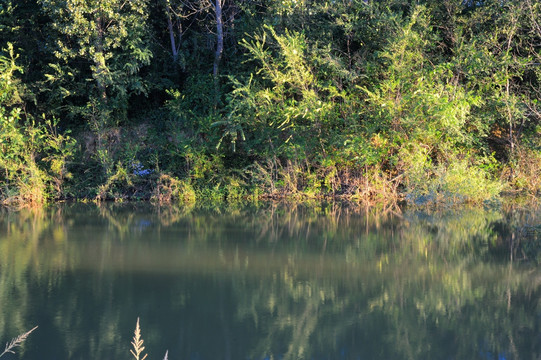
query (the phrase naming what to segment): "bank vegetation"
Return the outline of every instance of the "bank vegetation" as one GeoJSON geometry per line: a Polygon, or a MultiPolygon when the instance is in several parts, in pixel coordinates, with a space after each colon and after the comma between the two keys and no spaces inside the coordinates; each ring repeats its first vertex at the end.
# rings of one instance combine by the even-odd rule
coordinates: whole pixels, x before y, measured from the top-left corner
{"type": "Polygon", "coordinates": [[[0,202],[7,206],[36,206],[62,199],[111,200],[150,200],[157,203],[274,198],[308,199],[340,198],[367,203],[409,202],[414,203],[480,203],[496,200],[508,192],[538,196],[541,189],[541,86],[541,4],[531,0],[442,1],[376,0],[62,0],[4,0],[0,6],[0,179],[0,202]]]}

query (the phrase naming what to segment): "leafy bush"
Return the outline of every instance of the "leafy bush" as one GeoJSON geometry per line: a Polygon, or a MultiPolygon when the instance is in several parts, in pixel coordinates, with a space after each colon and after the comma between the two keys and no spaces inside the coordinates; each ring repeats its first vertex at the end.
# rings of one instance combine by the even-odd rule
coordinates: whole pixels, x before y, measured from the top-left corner
{"type": "Polygon", "coordinates": [[[241,43],[249,52],[250,60],[257,64],[257,72],[244,82],[232,78],[234,88],[229,99],[229,110],[226,123],[220,123],[223,127],[223,139],[229,140],[234,147],[240,138],[250,150],[262,155],[285,157],[292,160],[301,160],[305,157],[314,158],[314,150],[321,149],[322,143],[334,128],[342,125],[344,121],[340,109],[349,99],[347,93],[340,90],[336,84],[340,79],[339,71],[329,65],[332,61],[325,58],[329,53],[310,45],[305,36],[301,33],[286,30],[284,34],[278,34],[272,26],[265,26],[261,34],[255,35],[252,40],[244,39],[241,43]]]}

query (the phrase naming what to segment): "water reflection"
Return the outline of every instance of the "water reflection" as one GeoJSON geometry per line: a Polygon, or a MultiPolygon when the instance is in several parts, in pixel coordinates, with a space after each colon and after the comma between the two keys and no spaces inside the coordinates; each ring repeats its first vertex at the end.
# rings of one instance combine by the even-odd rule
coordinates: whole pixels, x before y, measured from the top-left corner
{"type": "Polygon", "coordinates": [[[5,341],[34,325],[41,326],[28,342],[20,358],[63,359],[129,358],[129,345],[136,317],[140,317],[145,344],[152,358],[160,358],[169,348],[169,359],[517,359],[541,357],[540,305],[541,275],[538,266],[541,216],[538,211],[466,209],[439,211],[406,210],[400,213],[380,213],[338,204],[310,206],[269,204],[264,206],[206,211],[190,208],[158,208],[130,205],[69,204],[49,210],[0,213],[0,339],[5,341]]]}

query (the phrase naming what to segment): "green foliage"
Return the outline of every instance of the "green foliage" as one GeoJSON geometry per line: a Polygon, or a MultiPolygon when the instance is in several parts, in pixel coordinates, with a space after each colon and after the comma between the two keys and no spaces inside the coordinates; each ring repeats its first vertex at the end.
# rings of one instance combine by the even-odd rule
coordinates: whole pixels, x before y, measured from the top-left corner
{"type": "MultiPolygon", "coordinates": [[[[109,134],[112,128],[128,119],[128,105],[131,96],[147,93],[147,87],[140,74],[141,70],[150,63],[152,56],[148,44],[148,30],[144,24],[148,16],[147,0],[124,1],[116,0],[100,1],[54,0],[39,0],[43,10],[50,18],[52,33],[56,35],[53,43],[49,44],[57,61],[49,63],[49,69],[45,76],[49,88],[47,92],[49,102],[62,111],[57,111],[62,117],[83,118],[85,127],[96,135],[96,149],[94,159],[100,165],[102,174],[110,180],[115,162],[110,153],[109,134]]],[[[106,183],[102,186],[107,188],[111,185],[106,183]]],[[[103,188],[98,193],[103,194],[103,188]]]]}
{"type": "Polygon", "coordinates": [[[218,57],[213,2],[130,0],[13,0],[0,3],[3,55],[0,88],[1,114],[9,143],[11,174],[25,174],[29,187],[59,196],[71,170],[75,175],[67,192],[72,196],[115,198],[149,198],[163,173],[188,185],[201,197],[220,199],[251,197],[252,190],[263,196],[319,197],[328,196],[375,199],[430,197],[480,202],[482,197],[493,197],[500,189],[539,191],[539,137],[541,85],[540,5],[534,1],[424,1],[420,3],[398,0],[370,1],[227,1],[223,8],[224,34],[223,53],[218,57]],[[66,136],[72,130],[82,146],[75,162],[68,161],[76,150],[66,136]],[[219,63],[221,76],[213,76],[213,66],[219,63]]]}
{"type": "Polygon", "coordinates": [[[483,105],[483,101],[476,91],[470,90],[460,82],[453,61],[434,64],[431,54],[434,50],[433,44],[437,41],[430,32],[431,24],[425,8],[417,7],[406,22],[396,24],[396,35],[381,55],[386,63],[385,78],[372,90],[363,87],[371,116],[369,128],[387,138],[386,142],[391,144],[391,171],[397,171],[403,178],[409,198],[414,199],[422,195],[461,201],[478,201],[497,196],[501,188],[480,165],[482,157],[460,155],[473,147],[474,151],[482,154],[483,148],[479,146],[488,133],[491,124],[481,117],[472,117],[472,110],[483,105]]]}
{"type": "Polygon", "coordinates": [[[406,24],[397,24],[397,33],[395,38],[381,55],[388,65],[385,73],[386,79],[380,82],[373,91],[363,88],[367,94],[370,111],[373,115],[373,127],[394,133],[404,142],[421,141],[434,152],[438,152],[442,143],[451,146],[474,143],[474,135],[481,136],[487,133],[487,126],[477,119],[470,116],[471,109],[482,104],[481,98],[461,85],[453,72],[453,63],[442,63],[436,66],[428,56],[434,39],[429,39],[427,33],[430,26],[424,9],[418,8],[406,24]]]}
{"type": "Polygon", "coordinates": [[[42,123],[35,123],[32,119],[27,117],[25,122],[21,117],[21,106],[14,80],[14,73],[23,70],[14,63],[16,58],[10,45],[8,52],[10,57],[0,56],[0,179],[3,185],[0,191],[0,201],[5,204],[18,206],[25,205],[42,205],[49,197],[61,197],[64,179],[71,177],[66,167],[68,159],[73,155],[74,142],[69,136],[58,133],[56,120],[51,121],[44,118],[42,123]]]}
{"type": "Polygon", "coordinates": [[[323,62],[315,48],[311,49],[305,36],[301,33],[286,31],[284,35],[280,35],[271,27],[267,25],[261,35],[254,35],[253,40],[243,39],[242,44],[249,52],[251,60],[256,61],[259,69],[247,82],[243,83],[233,79],[234,89],[231,93],[228,123],[223,136],[228,136],[233,140],[246,137],[252,146],[259,144],[254,151],[296,159],[303,158],[305,153],[320,145],[320,141],[327,135],[329,130],[338,126],[342,121],[339,108],[347,98],[347,94],[336,87],[328,73],[324,76],[316,70],[317,65],[323,62]],[[262,149],[260,144],[267,144],[262,149]]]}
{"type": "Polygon", "coordinates": [[[54,122],[47,120],[42,125],[31,122],[21,125],[18,111],[14,110],[8,116],[0,111],[0,179],[3,184],[3,188],[0,192],[0,199],[3,203],[17,206],[24,205],[41,205],[50,198],[59,198],[63,196],[63,189],[64,181],[72,176],[67,169],[67,163],[73,154],[75,142],[69,136],[58,133],[54,122]]]}
{"type": "Polygon", "coordinates": [[[54,0],[40,0],[40,4],[51,19],[51,28],[59,34],[52,45],[57,62],[50,64],[50,72],[45,75],[47,80],[54,89],[50,97],[60,106],[67,109],[70,116],[83,116],[91,130],[101,137],[101,132],[109,127],[127,119],[128,101],[131,94],[146,93],[147,88],[140,75],[142,68],[150,63],[152,56],[147,43],[147,30],[144,25],[147,15],[147,0],[124,1],[116,0],[100,1],[54,0]]]}
{"type": "Polygon", "coordinates": [[[119,162],[115,167],[115,171],[108,174],[106,182],[98,187],[98,194],[96,198],[98,201],[102,200],[113,199],[117,200],[122,200],[123,197],[121,193],[117,193],[118,189],[123,190],[133,186],[132,178],[135,177],[130,173],[128,169],[119,162]]]}
{"type": "Polygon", "coordinates": [[[474,157],[463,157],[457,154],[449,155],[446,163],[432,164],[426,153],[426,149],[417,149],[417,151],[404,156],[411,156],[405,161],[410,161],[410,166],[407,173],[407,185],[406,198],[415,203],[477,203],[498,198],[504,186],[497,181],[488,169],[495,166],[494,158],[481,159],[474,157]]]}
{"type": "MultiPolygon", "coordinates": [[[[7,56],[1,55],[0,58],[0,104],[2,105],[2,109],[16,104],[20,104],[21,100],[19,93],[18,83],[14,73],[20,73],[24,70],[19,66],[15,62],[19,56],[14,53],[13,45],[8,42],[8,48],[4,50],[7,56]]],[[[12,115],[16,117],[16,114],[12,115]]]]}

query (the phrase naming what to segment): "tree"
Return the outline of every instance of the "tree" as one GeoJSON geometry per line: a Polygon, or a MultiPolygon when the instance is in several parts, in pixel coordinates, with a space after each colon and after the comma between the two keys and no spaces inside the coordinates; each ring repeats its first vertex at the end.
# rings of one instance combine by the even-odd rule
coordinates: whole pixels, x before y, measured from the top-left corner
{"type": "Polygon", "coordinates": [[[147,17],[147,0],[39,0],[51,19],[52,27],[57,33],[54,45],[54,53],[58,61],[50,65],[51,73],[46,75],[48,80],[57,86],[53,93],[62,108],[67,108],[70,115],[83,115],[93,131],[97,134],[98,149],[102,147],[102,136],[104,130],[122,120],[126,120],[129,96],[135,93],[145,93],[146,87],[140,74],[142,67],[149,64],[153,56],[149,49],[147,31],[145,24],[147,17]]]}
{"type": "Polygon", "coordinates": [[[174,12],[169,0],[166,0],[166,11],[173,55],[178,57],[178,50],[174,49],[179,46],[175,43],[174,24],[181,29],[181,20],[188,22],[189,26],[195,22],[199,24],[203,30],[214,37],[214,51],[212,71],[214,86],[215,97],[214,106],[216,109],[220,96],[220,89],[219,76],[221,63],[224,51],[224,42],[226,38],[228,28],[232,28],[237,15],[240,11],[240,1],[226,0],[207,0],[179,1],[174,12]],[[175,14],[177,18],[174,22],[171,14],[175,14]]]}

